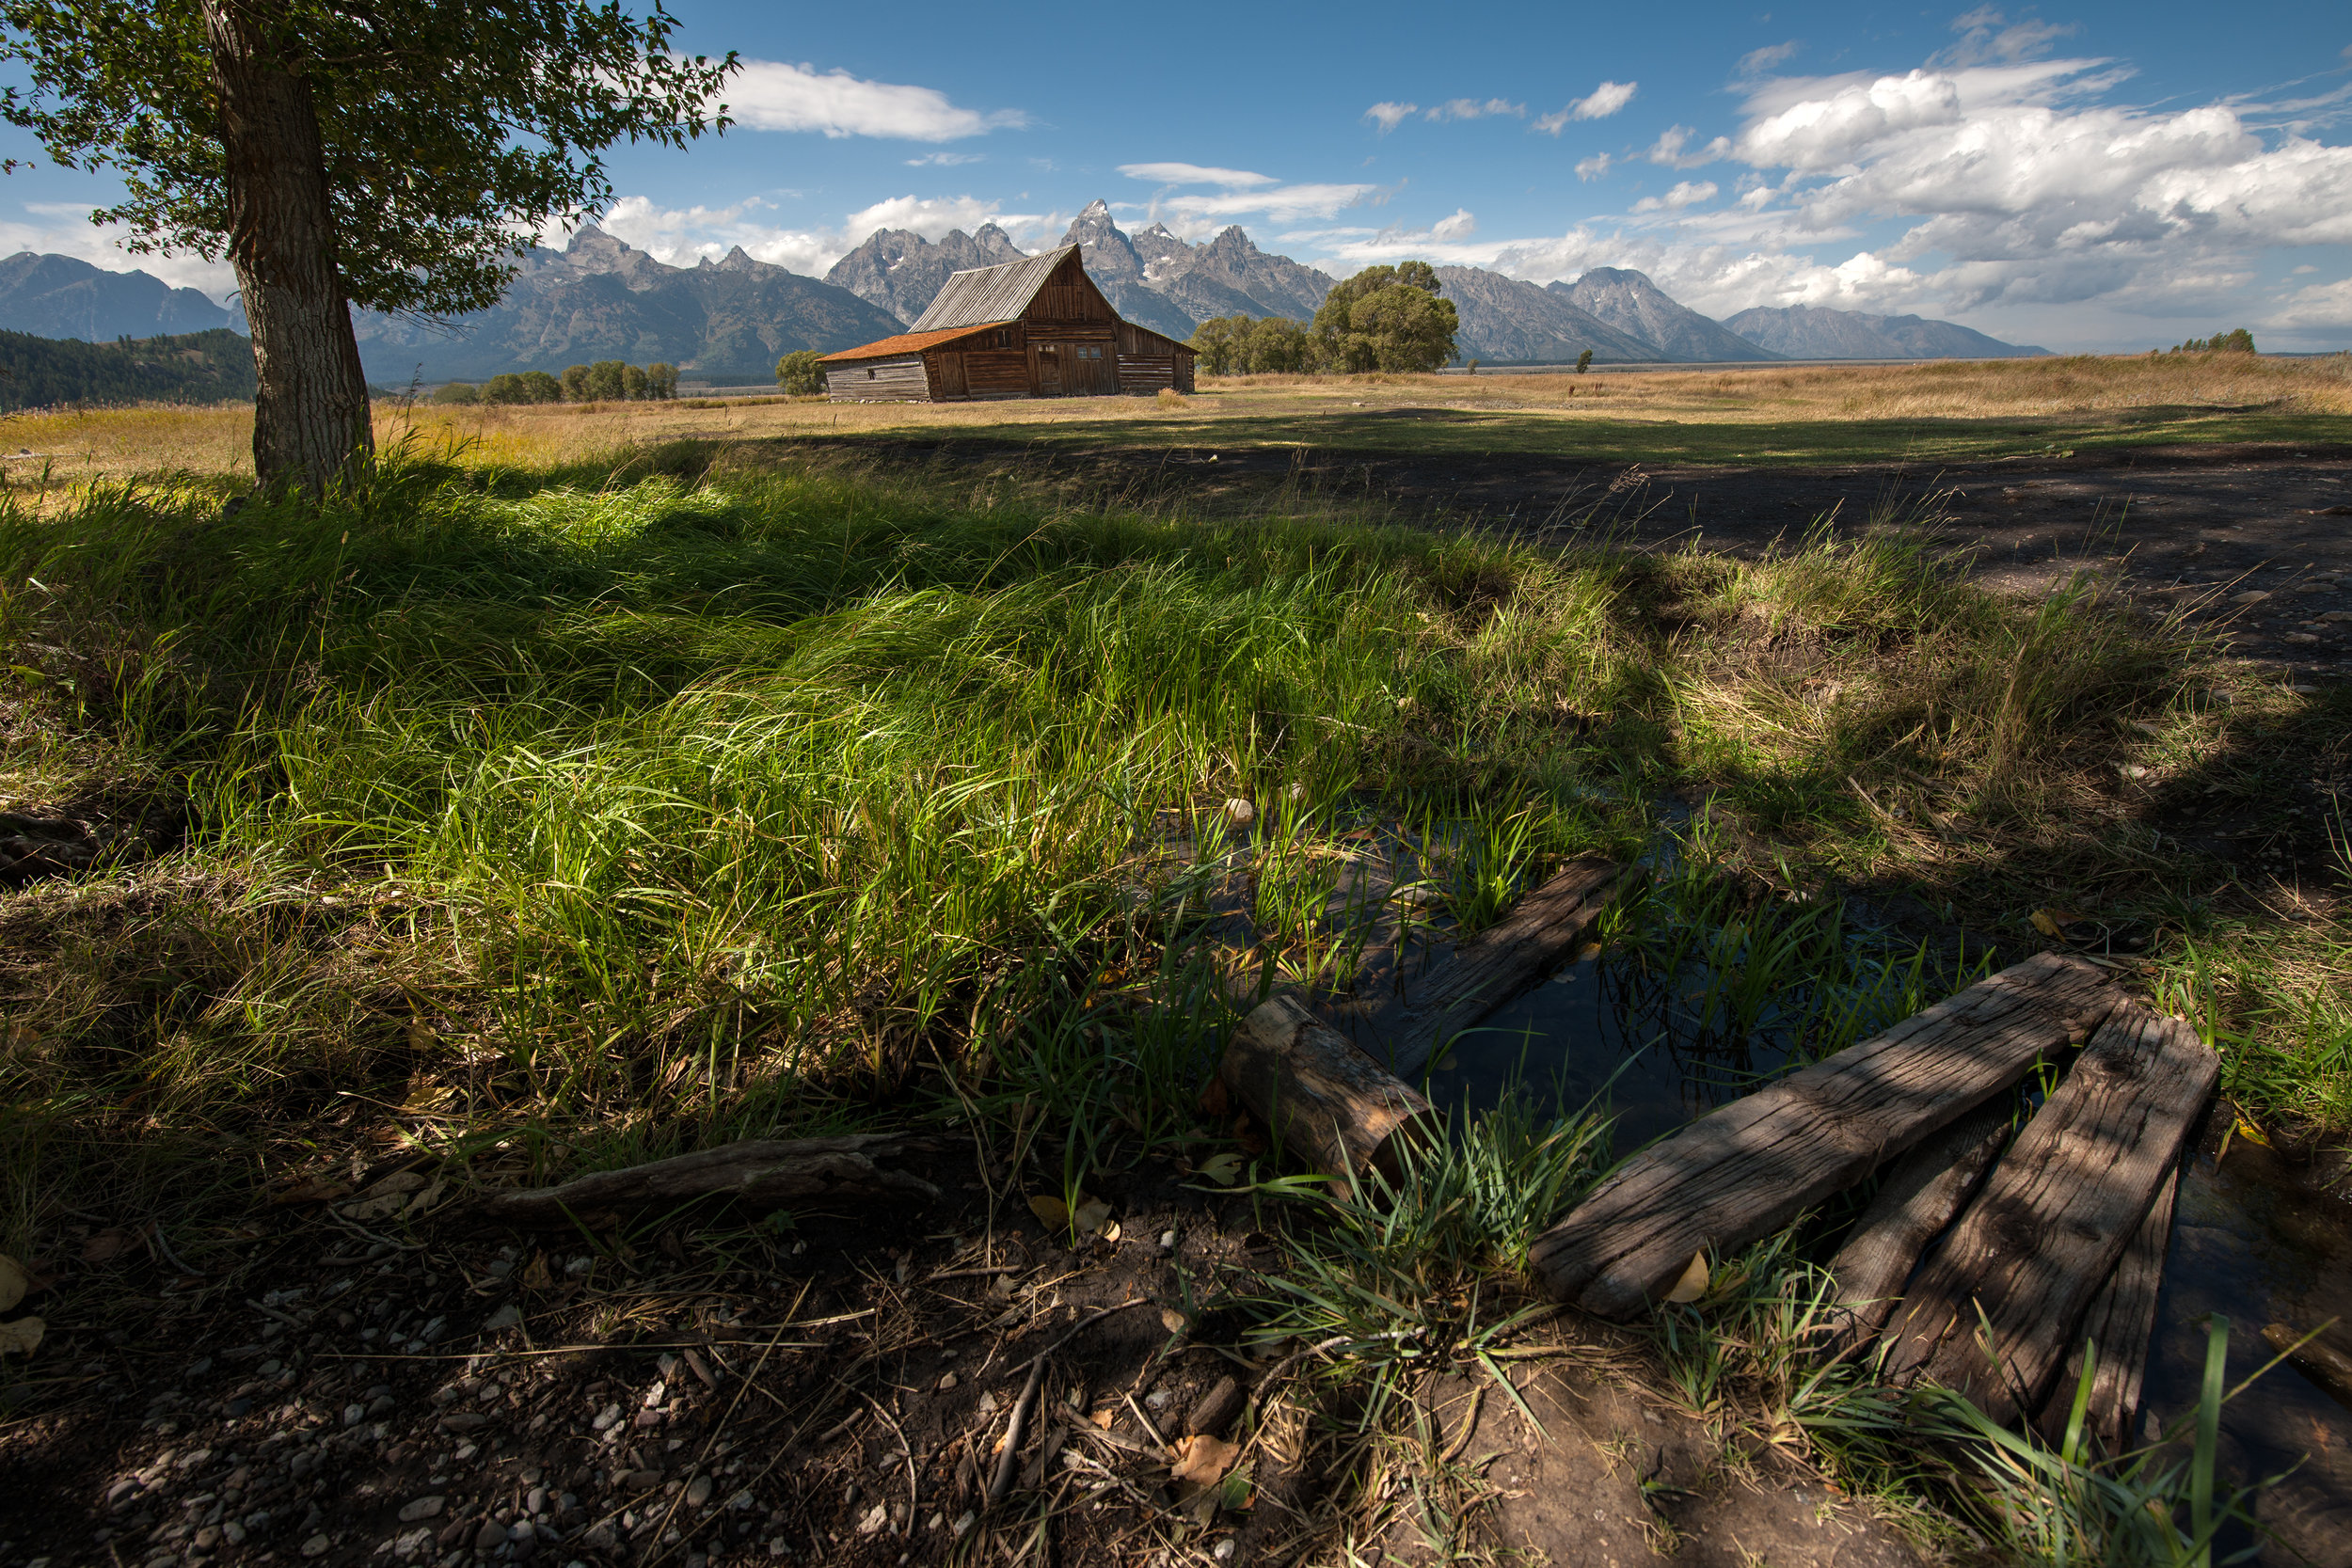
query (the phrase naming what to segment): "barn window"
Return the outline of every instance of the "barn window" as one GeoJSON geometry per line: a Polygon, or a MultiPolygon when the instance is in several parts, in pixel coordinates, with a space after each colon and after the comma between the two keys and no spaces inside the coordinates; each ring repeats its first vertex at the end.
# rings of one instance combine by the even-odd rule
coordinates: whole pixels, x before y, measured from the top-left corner
{"type": "Polygon", "coordinates": [[[866,370],[866,374],[868,379],[875,379],[877,374],[876,369],[870,367],[866,370]]]}

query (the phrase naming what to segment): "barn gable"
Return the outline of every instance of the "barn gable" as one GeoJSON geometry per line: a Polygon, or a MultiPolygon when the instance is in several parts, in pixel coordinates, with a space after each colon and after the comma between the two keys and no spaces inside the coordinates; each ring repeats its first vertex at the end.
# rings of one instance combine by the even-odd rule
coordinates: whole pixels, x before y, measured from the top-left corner
{"type": "Polygon", "coordinates": [[[913,328],[904,333],[823,357],[829,397],[852,401],[957,401],[1049,396],[1148,395],[1163,388],[1192,388],[1194,350],[1123,321],[1085,270],[1079,246],[1069,245],[1019,261],[954,274],[913,328]]]}

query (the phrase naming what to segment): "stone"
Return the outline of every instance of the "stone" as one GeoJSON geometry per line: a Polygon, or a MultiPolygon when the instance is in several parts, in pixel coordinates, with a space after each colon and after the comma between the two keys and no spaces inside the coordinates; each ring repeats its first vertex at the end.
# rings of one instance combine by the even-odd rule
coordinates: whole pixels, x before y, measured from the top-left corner
{"type": "Polygon", "coordinates": [[[488,1425],[490,1418],[486,1415],[479,1412],[457,1412],[441,1418],[437,1425],[444,1433],[460,1433],[477,1431],[488,1425]]]}
{"type": "Polygon", "coordinates": [[[475,1535],[473,1544],[475,1551],[485,1555],[505,1544],[508,1539],[507,1528],[493,1518],[484,1522],[475,1535]]]}
{"type": "Polygon", "coordinates": [[[447,1502],[444,1495],[432,1495],[416,1498],[404,1505],[399,1511],[398,1517],[401,1523],[412,1523],[439,1516],[447,1502]]]}
{"type": "Polygon", "coordinates": [[[331,1547],[331,1540],[324,1533],[318,1533],[310,1536],[302,1543],[300,1549],[302,1556],[308,1559],[312,1559],[325,1555],[331,1547]]]}
{"type": "Polygon", "coordinates": [[[689,1508],[700,1509],[707,1503],[713,1490],[713,1481],[707,1474],[695,1476],[687,1488],[685,1501],[689,1508]]]}
{"type": "Polygon", "coordinates": [[[1231,825],[1244,828],[1253,822],[1257,814],[1254,805],[1249,800],[1239,798],[1230,798],[1223,804],[1224,814],[1231,825]]]}

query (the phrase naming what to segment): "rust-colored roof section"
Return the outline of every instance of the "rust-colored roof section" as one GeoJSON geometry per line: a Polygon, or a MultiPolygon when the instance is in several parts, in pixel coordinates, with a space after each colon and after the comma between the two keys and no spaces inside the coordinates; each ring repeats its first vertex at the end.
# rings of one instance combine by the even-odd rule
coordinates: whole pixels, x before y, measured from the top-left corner
{"type": "Polygon", "coordinates": [[[922,352],[995,326],[1009,325],[1005,321],[995,321],[976,325],[895,335],[866,344],[821,356],[819,364],[897,356],[922,352]]]}

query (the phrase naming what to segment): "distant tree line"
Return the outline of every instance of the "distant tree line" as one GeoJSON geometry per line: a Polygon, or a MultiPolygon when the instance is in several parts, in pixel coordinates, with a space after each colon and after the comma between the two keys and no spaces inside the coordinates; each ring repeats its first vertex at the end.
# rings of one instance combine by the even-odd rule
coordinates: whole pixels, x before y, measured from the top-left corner
{"type": "Polygon", "coordinates": [[[560,378],[539,370],[500,374],[480,385],[458,382],[442,386],[431,399],[437,404],[523,404],[619,401],[666,401],[676,396],[677,369],[663,361],[642,367],[617,360],[566,367],[560,378]]]}
{"type": "Polygon", "coordinates": [[[188,403],[252,400],[258,381],[249,341],[224,327],[199,333],[93,343],[0,330],[0,408],[12,409],[80,404],[118,404],[149,401],[188,403]]]}
{"type": "Polygon", "coordinates": [[[1368,268],[1335,286],[1309,325],[1281,318],[1221,317],[1201,323],[1188,342],[1200,356],[1199,368],[1207,374],[1414,372],[1435,371],[1454,359],[1458,315],[1454,304],[1440,297],[1442,283],[1429,263],[1409,261],[1368,268]]]}
{"type": "Polygon", "coordinates": [[[2226,333],[2217,332],[2210,339],[2191,339],[2176,346],[2169,352],[2177,354],[2210,353],[2256,353],[2256,346],[2249,329],[2242,327],[2226,333]]]}

